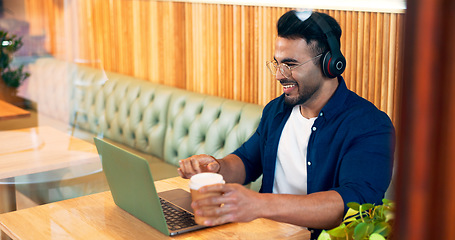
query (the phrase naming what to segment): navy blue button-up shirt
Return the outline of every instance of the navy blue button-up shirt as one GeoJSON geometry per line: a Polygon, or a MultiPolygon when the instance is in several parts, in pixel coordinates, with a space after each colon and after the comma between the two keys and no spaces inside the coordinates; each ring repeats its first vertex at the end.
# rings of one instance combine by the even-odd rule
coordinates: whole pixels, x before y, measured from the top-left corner
{"type": "MultiPolygon", "coordinates": [[[[339,85],[333,96],[322,109],[314,123],[308,145],[307,160],[301,164],[307,164],[307,194],[323,191],[334,190],[340,194],[345,204],[345,213],[347,210],[347,203],[352,202],[381,204],[382,200],[391,180],[393,164],[395,133],[393,125],[389,117],[383,112],[377,109],[373,104],[347,89],[343,78],[338,77],[339,85]]],[[[291,113],[292,107],[284,105],[284,95],[272,100],[264,109],[261,121],[256,131],[251,138],[233,153],[241,158],[245,166],[246,175],[245,184],[255,180],[263,173],[261,192],[272,193],[273,188],[277,151],[280,137],[285,124],[291,113]]]]}

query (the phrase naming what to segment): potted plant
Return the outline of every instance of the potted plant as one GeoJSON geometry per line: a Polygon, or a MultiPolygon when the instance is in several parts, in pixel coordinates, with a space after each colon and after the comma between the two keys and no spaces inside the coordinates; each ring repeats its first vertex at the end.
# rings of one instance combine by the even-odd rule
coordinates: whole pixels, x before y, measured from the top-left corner
{"type": "Polygon", "coordinates": [[[29,73],[23,72],[23,65],[22,65],[15,69],[11,68],[10,64],[12,60],[13,53],[20,49],[23,44],[22,39],[14,35],[10,36],[7,31],[0,30],[0,70],[1,84],[0,86],[2,91],[0,95],[4,100],[14,103],[17,99],[16,95],[17,89],[21,84],[29,75],[29,73]]]}
{"type": "Polygon", "coordinates": [[[361,240],[365,239],[374,240],[379,240],[390,239],[392,231],[392,226],[394,218],[394,202],[383,198],[383,205],[364,204],[360,205],[361,204],[353,202],[346,204],[350,208],[343,221],[338,227],[328,230],[324,230],[319,236],[318,240],[333,240],[350,239],[361,240]]]}

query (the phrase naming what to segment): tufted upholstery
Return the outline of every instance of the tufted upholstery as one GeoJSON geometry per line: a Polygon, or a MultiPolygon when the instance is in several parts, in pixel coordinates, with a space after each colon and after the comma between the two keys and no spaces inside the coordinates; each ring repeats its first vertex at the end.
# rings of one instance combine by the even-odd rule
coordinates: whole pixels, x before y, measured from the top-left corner
{"type": "Polygon", "coordinates": [[[255,105],[225,99],[217,97],[212,97],[180,90],[179,94],[174,94],[170,102],[168,122],[166,132],[164,155],[164,160],[169,163],[176,165],[178,164],[178,160],[196,154],[208,154],[219,158],[223,157],[232,152],[248,139],[255,130],[259,122],[262,108],[255,105]]]}
{"type": "Polygon", "coordinates": [[[168,104],[172,93],[172,89],[162,85],[155,84],[123,75],[112,73],[103,74],[102,71],[86,67],[79,67],[76,81],[83,82],[82,86],[75,85],[76,92],[74,97],[72,123],[77,125],[80,128],[121,143],[146,153],[150,153],[159,158],[163,158],[163,151],[164,137],[166,126],[168,104]]]}

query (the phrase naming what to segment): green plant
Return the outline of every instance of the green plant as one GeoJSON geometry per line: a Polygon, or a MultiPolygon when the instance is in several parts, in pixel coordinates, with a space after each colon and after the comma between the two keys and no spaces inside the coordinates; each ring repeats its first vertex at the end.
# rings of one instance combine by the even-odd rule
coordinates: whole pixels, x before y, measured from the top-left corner
{"type": "Polygon", "coordinates": [[[22,47],[23,43],[21,38],[19,38],[15,35],[10,36],[7,32],[0,30],[0,45],[1,43],[0,52],[0,73],[3,80],[7,86],[15,88],[19,87],[24,80],[29,76],[29,73],[23,72],[23,65],[19,66],[17,69],[13,69],[9,66],[12,60],[12,54],[22,47]]]}
{"type": "Polygon", "coordinates": [[[360,205],[361,204],[353,202],[346,204],[350,208],[343,221],[338,227],[328,230],[324,230],[319,236],[318,240],[334,240],[349,239],[362,240],[366,239],[373,240],[383,240],[389,238],[392,232],[392,226],[394,218],[394,202],[383,198],[383,205],[364,204],[360,205]]]}

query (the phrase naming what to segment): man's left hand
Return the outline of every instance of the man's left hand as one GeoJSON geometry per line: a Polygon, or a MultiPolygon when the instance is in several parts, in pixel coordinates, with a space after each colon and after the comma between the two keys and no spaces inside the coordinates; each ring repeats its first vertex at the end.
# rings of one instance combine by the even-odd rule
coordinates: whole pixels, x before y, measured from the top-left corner
{"type": "Polygon", "coordinates": [[[230,222],[248,222],[260,217],[261,217],[261,212],[264,210],[261,205],[261,194],[246,188],[239,184],[217,184],[204,187],[198,190],[202,193],[215,192],[222,192],[222,196],[204,198],[193,202],[192,205],[195,214],[209,218],[204,223],[204,225],[211,226],[218,225],[230,222]],[[219,207],[212,207],[214,206],[221,206],[219,207]]]}

